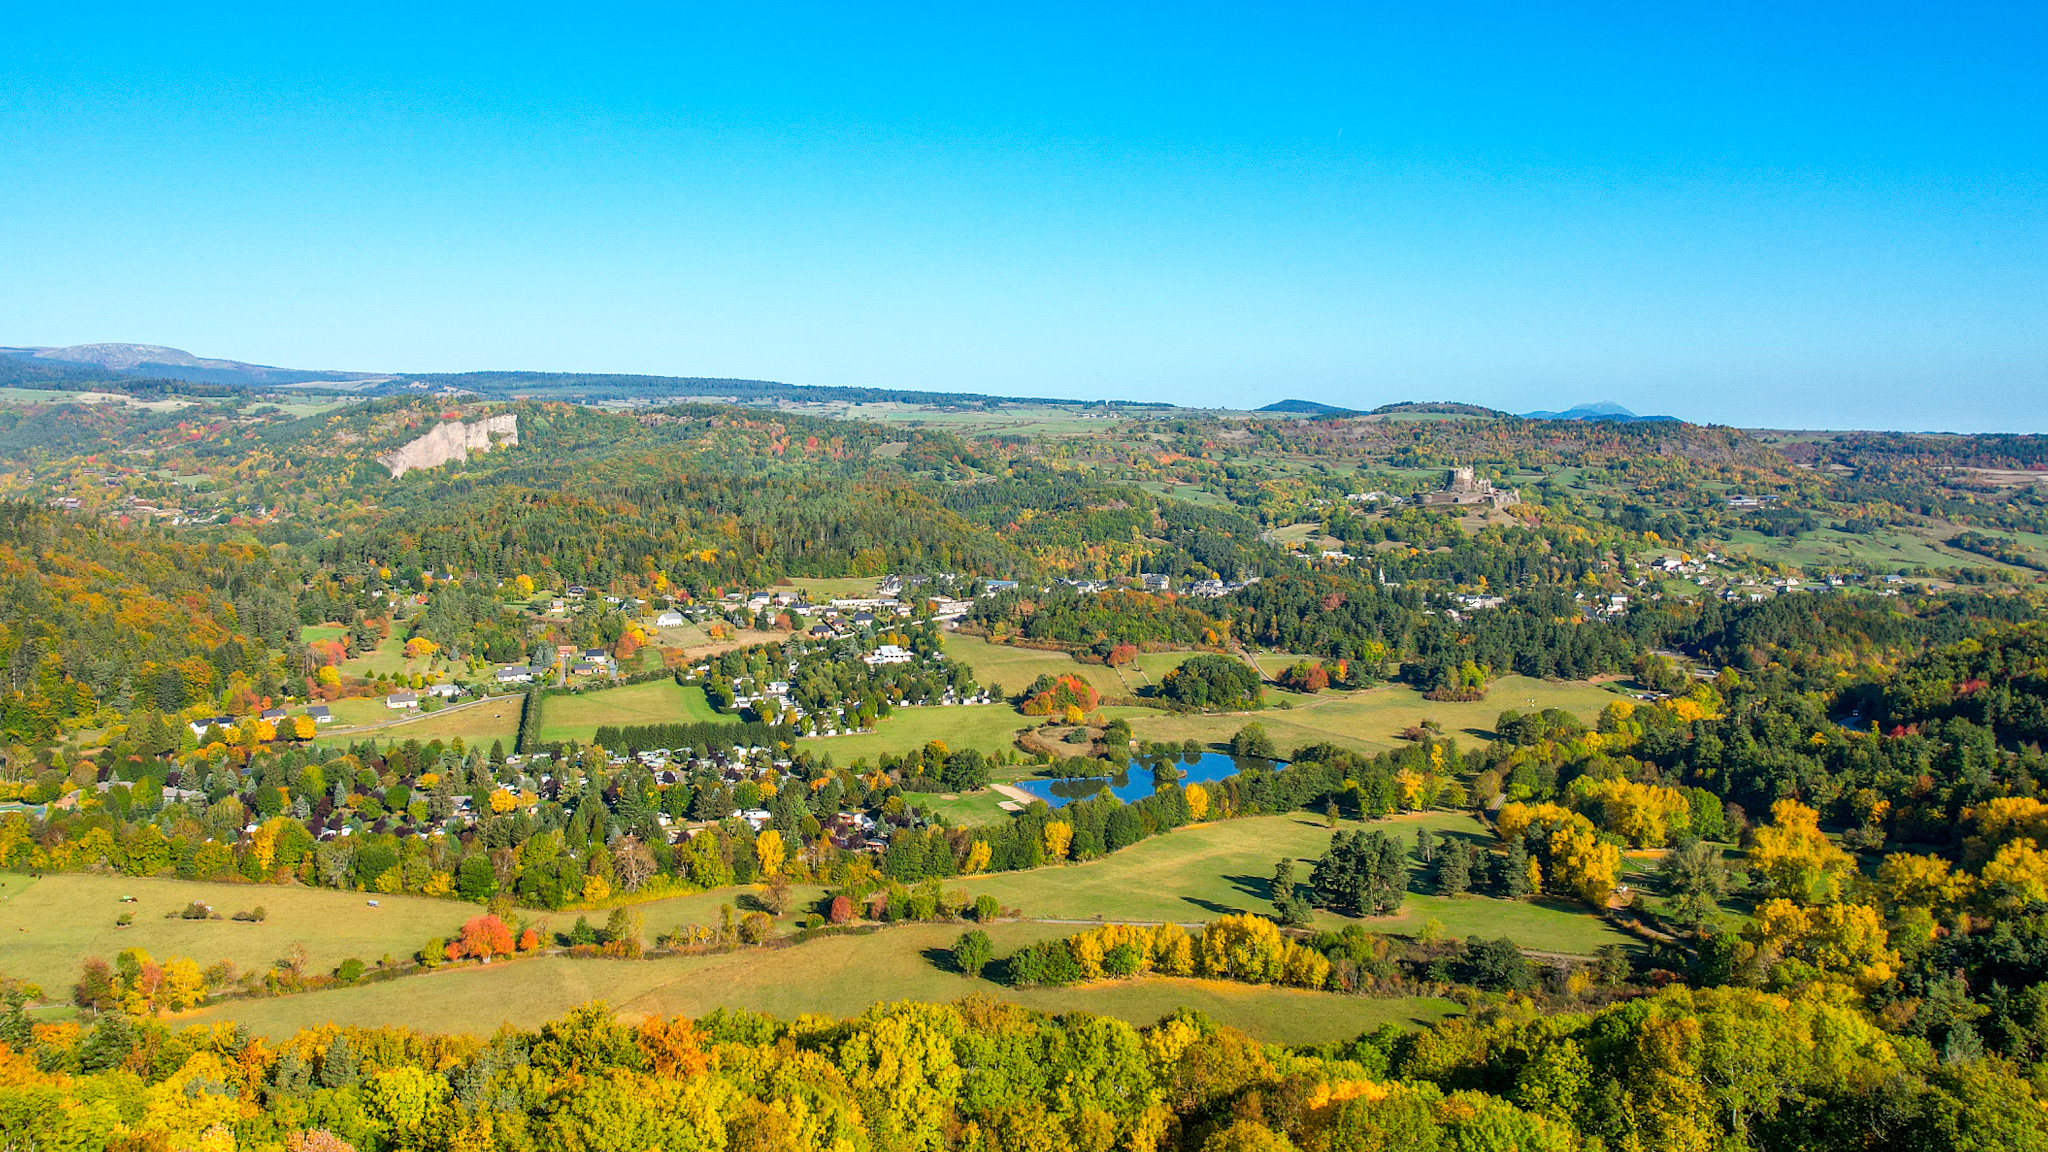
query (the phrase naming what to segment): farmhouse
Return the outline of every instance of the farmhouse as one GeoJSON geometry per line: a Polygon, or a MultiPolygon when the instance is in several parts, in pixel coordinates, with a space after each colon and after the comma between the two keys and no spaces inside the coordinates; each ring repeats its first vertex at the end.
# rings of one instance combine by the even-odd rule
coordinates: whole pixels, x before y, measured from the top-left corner
{"type": "Polygon", "coordinates": [[[330,709],[325,705],[316,705],[309,708],[306,715],[312,719],[316,725],[331,723],[333,719],[330,709]]]}
{"type": "Polygon", "coordinates": [[[418,695],[410,690],[399,690],[388,695],[385,699],[386,708],[397,710],[416,708],[418,704],[418,695]]]}
{"type": "Polygon", "coordinates": [[[520,665],[502,667],[496,670],[495,677],[496,681],[501,684],[516,683],[530,683],[535,675],[535,671],[532,667],[520,665]]]}
{"type": "Polygon", "coordinates": [[[672,627],[681,626],[684,622],[684,617],[679,611],[669,610],[658,614],[655,622],[658,627],[672,627]]]}

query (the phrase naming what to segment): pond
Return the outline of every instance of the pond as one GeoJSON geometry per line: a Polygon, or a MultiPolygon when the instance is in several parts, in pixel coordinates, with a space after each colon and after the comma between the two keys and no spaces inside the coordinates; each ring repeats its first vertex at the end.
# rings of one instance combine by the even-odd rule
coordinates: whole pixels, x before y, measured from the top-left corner
{"type": "Polygon", "coordinates": [[[1053,808],[1094,796],[1106,785],[1120,799],[1128,804],[1153,794],[1164,781],[1160,768],[1165,767],[1179,772],[1178,782],[1184,785],[1219,780],[1253,768],[1275,769],[1282,766],[1279,762],[1254,758],[1240,758],[1218,753],[1203,753],[1196,756],[1134,759],[1126,771],[1113,777],[1061,780],[1040,777],[1018,781],[1014,786],[1044,800],[1053,808]]]}

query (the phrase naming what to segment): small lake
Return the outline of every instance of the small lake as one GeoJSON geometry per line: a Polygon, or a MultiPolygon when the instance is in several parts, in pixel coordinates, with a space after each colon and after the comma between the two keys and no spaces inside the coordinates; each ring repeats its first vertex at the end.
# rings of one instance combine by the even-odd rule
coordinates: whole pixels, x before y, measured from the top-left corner
{"type": "Polygon", "coordinates": [[[1105,786],[1127,804],[1152,795],[1164,781],[1161,768],[1169,768],[1179,773],[1177,781],[1183,785],[1219,780],[1253,768],[1275,769],[1282,766],[1279,762],[1253,758],[1240,758],[1218,753],[1204,753],[1197,756],[1134,759],[1125,772],[1112,777],[1060,780],[1037,777],[1016,782],[1013,786],[1047,801],[1054,808],[1094,796],[1105,786]]]}

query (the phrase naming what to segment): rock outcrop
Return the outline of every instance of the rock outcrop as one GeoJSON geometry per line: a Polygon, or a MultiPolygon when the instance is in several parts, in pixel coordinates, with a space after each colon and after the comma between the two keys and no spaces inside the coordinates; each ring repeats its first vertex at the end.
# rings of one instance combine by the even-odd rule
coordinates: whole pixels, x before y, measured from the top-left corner
{"type": "Polygon", "coordinates": [[[467,461],[471,452],[486,452],[496,444],[515,445],[519,444],[516,413],[488,417],[469,423],[456,422],[444,423],[393,452],[376,458],[378,463],[388,468],[394,478],[401,477],[407,470],[436,467],[450,461],[467,461]]]}

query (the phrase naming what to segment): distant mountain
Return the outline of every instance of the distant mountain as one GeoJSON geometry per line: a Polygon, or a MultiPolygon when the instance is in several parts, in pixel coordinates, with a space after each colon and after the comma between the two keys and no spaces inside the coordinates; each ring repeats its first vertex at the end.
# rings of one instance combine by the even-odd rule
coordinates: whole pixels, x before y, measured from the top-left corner
{"type": "Polygon", "coordinates": [[[1301,399],[1287,399],[1264,406],[1255,410],[1260,412],[1347,416],[1361,415],[1359,411],[1301,399]]]}
{"type": "Polygon", "coordinates": [[[1012,404],[1081,407],[1101,405],[1134,410],[1172,409],[1167,403],[997,396],[974,393],[942,393],[876,388],[799,385],[760,380],[613,374],[494,371],[427,374],[289,369],[231,360],[198,357],[180,349],[147,344],[107,343],[62,347],[0,346],[0,385],[16,383],[47,388],[97,383],[121,392],[127,381],[143,380],[159,390],[171,381],[237,390],[308,389],[351,392],[363,396],[414,395],[426,392],[464,393],[490,399],[531,398],[588,402],[665,403],[686,400],[762,405],[784,402],[827,404],[899,403],[969,409],[1012,404]]]}
{"type": "Polygon", "coordinates": [[[324,383],[347,385],[388,379],[390,374],[337,371],[287,369],[223,359],[200,358],[180,349],[147,344],[102,343],[60,347],[0,347],[0,355],[51,367],[98,370],[120,376],[256,387],[324,383]]]}
{"type": "Polygon", "coordinates": [[[1536,411],[1523,414],[1524,419],[1543,420],[1609,421],[1621,423],[1652,422],[1678,422],[1678,418],[1664,415],[1640,416],[1611,400],[1588,404],[1582,404],[1561,412],[1536,411]]]}
{"type": "Polygon", "coordinates": [[[1368,415],[1424,415],[1502,417],[1509,414],[1493,409],[1468,403],[1447,401],[1435,402],[1404,401],[1383,405],[1372,410],[1368,415]]]}

